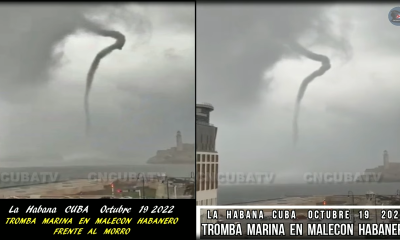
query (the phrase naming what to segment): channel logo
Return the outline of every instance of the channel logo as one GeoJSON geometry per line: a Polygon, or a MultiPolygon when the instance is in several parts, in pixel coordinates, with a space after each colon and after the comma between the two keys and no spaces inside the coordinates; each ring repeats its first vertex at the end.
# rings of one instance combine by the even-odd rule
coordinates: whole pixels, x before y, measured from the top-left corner
{"type": "Polygon", "coordinates": [[[275,173],[267,172],[224,172],[214,173],[201,173],[196,175],[196,181],[214,182],[218,182],[219,185],[261,185],[272,184],[275,180],[275,173]]]}
{"type": "Polygon", "coordinates": [[[382,173],[368,172],[309,172],[304,174],[304,181],[309,184],[337,184],[358,183],[376,183],[381,182],[382,178],[382,173]]]}
{"type": "Polygon", "coordinates": [[[396,26],[400,26],[400,7],[396,7],[392,9],[391,9],[388,15],[389,20],[392,24],[396,26]]]}

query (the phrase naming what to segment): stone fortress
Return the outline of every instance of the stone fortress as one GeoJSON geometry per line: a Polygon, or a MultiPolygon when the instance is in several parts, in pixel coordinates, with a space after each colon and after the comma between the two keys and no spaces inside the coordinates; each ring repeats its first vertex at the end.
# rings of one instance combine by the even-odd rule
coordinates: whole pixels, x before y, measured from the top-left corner
{"type": "Polygon", "coordinates": [[[383,156],[383,165],[381,165],[375,168],[367,169],[365,171],[366,175],[368,173],[381,173],[382,177],[381,181],[384,182],[400,182],[400,163],[394,163],[389,161],[389,156],[388,151],[385,150],[383,156]]]}
{"type": "Polygon", "coordinates": [[[194,164],[195,154],[195,144],[193,144],[183,143],[182,138],[181,132],[179,131],[178,130],[176,137],[176,146],[166,150],[158,150],[155,157],[150,158],[147,162],[147,163],[152,164],[194,164]]]}

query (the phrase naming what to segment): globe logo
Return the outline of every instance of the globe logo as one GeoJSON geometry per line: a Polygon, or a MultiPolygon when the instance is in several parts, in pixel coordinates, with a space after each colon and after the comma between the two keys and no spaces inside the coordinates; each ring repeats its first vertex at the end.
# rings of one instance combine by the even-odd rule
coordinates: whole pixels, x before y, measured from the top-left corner
{"type": "Polygon", "coordinates": [[[388,18],[391,23],[396,26],[400,26],[400,7],[396,7],[392,9],[391,9],[388,15],[388,18]]]}

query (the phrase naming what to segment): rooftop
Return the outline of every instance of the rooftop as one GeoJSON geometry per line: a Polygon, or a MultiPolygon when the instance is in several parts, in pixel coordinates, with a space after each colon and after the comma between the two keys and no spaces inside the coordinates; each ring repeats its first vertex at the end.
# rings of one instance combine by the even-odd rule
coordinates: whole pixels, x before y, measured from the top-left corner
{"type": "Polygon", "coordinates": [[[208,103],[196,103],[196,107],[208,108],[209,109],[214,110],[214,108],[212,104],[208,103]]]}

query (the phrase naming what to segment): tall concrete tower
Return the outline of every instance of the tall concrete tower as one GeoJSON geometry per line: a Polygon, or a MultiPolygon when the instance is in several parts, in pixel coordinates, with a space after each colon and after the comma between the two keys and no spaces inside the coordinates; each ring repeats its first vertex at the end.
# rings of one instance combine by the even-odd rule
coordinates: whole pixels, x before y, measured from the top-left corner
{"type": "Polygon", "coordinates": [[[177,144],[176,148],[177,146],[177,151],[183,151],[183,149],[182,136],[180,131],[177,131],[176,140],[177,144]]]}
{"type": "Polygon", "coordinates": [[[216,144],[217,128],[210,123],[210,118],[211,112],[215,109],[212,105],[208,103],[203,103],[199,104],[196,104],[196,151],[203,152],[216,152],[215,146],[216,144]]]}
{"type": "Polygon", "coordinates": [[[384,168],[387,169],[389,168],[389,156],[387,150],[384,151],[383,160],[384,168]]]}
{"type": "MultiPolygon", "coordinates": [[[[196,181],[196,199],[197,205],[217,205],[219,166],[219,156],[216,147],[217,127],[210,123],[210,113],[215,109],[210,103],[201,103],[196,105],[196,181]]],[[[201,222],[216,222],[216,220],[207,220],[207,210],[201,210],[200,214],[201,222]]]]}

